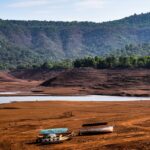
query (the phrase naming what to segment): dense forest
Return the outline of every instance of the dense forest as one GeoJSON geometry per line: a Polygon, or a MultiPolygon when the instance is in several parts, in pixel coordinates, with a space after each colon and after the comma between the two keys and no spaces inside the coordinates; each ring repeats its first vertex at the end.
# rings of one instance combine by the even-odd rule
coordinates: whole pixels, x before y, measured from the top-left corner
{"type": "Polygon", "coordinates": [[[46,62],[53,62],[57,68],[62,61],[63,61],[65,65],[69,63],[65,60],[73,60],[78,59],[86,57],[93,57],[97,56],[106,58],[112,55],[116,57],[127,56],[133,56],[135,55],[139,57],[150,56],[150,13],[146,13],[148,14],[134,15],[120,20],[114,21],[101,23],[85,22],[73,22],[33,21],[18,21],[0,20],[0,68],[3,69],[20,67],[25,67],[40,66],[46,62]],[[59,60],[59,64],[55,63],[59,60]]]}
{"type": "MultiPolygon", "coordinates": [[[[57,62],[47,61],[42,64],[43,65],[36,66],[38,65],[26,66],[22,66],[22,65],[17,66],[17,69],[32,69],[52,70],[65,69],[78,68],[89,67],[97,69],[119,69],[132,68],[130,69],[137,68],[146,68],[150,69],[150,56],[139,57],[135,56],[121,56],[117,57],[113,56],[105,57],[100,57],[97,56],[93,57],[87,57],[79,59],[73,60],[75,61],[67,60],[57,62]]],[[[1,65],[0,67],[2,67],[1,65]]]]}
{"type": "Polygon", "coordinates": [[[73,61],[69,61],[69,60],[56,63],[56,62],[54,63],[50,62],[46,62],[37,68],[44,69],[64,69],[75,68],[90,67],[98,69],[114,69],[135,68],[150,68],[150,56],[141,57],[133,56],[121,56],[117,57],[113,56],[105,57],[106,58],[102,57],[94,56],[96,57],[87,57],[79,59],[77,59],[73,61]]]}
{"type": "Polygon", "coordinates": [[[81,59],[78,59],[73,62],[73,66],[76,68],[85,67],[91,67],[99,69],[111,69],[122,68],[120,69],[127,68],[150,68],[150,56],[141,57],[133,56],[129,56],[131,57],[124,56],[116,57],[112,56],[104,58],[99,57],[95,56],[97,57],[89,57],[81,59]]]}
{"type": "Polygon", "coordinates": [[[110,69],[117,68],[150,68],[150,55],[144,56],[140,55],[133,55],[134,53],[137,54],[138,50],[141,54],[145,52],[145,51],[150,52],[150,45],[148,44],[144,44],[136,46],[135,46],[131,44],[130,45],[126,45],[124,48],[120,49],[113,50],[112,52],[113,53],[108,56],[103,57],[105,56],[86,57],[74,59],[75,60],[69,59],[57,61],[51,60],[47,60],[42,63],[42,60],[41,63],[29,63],[31,64],[25,63],[16,65],[16,67],[9,67],[2,63],[0,63],[0,69],[30,69],[64,69],[85,67],[91,67],[99,69],[112,68],[110,69]]]}

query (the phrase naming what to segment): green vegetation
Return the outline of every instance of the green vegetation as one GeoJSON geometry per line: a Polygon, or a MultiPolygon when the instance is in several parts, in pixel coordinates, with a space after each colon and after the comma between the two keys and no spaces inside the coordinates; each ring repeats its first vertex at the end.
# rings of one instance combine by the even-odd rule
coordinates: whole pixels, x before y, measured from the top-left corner
{"type": "MultiPolygon", "coordinates": [[[[126,56],[126,57],[135,55],[139,57],[150,56],[150,13],[146,13],[148,14],[134,15],[120,20],[102,23],[84,22],[51,22],[45,21],[18,21],[0,20],[0,69],[5,69],[14,68],[18,67],[23,68],[35,66],[40,66],[46,62],[60,62],[69,59],[74,60],[78,58],[91,57],[99,56],[102,57],[116,56],[114,57],[126,56]]],[[[60,66],[55,64],[56,68],[60,66]]]]}
{"type": "MultiPolygon", "coordinates": [[[[126,45],[124,49],[123,47],[120,51],[119,49],[113,51],[112,55],[103,57],[99,56],[91,57],[92,56],[88,57],[78,58],[74,60],[69,59],[58,61],[47,60],[42,63],[42,61],[40,62],[39,60],[39,62],[33,59],[30,60],[33,60],[27,63],[23,63],[24,59],[21,59],[22,63],[15,66],[13,65],[8,65],[7,63],[5,64],[1,62],[0,65],[0,70],[9,69],[33,69],[64,69],[85,67],[91,67],[99,69],[103,69],[108,68],[112,69],[117,68],[150,68],[150,56],[132,55],[131,51],[132,52],[139,51],[145,53],[142,51],[148,49],[147,52],[150,51],[150,45],[146,44],[135,46],[131,44],[130,45],[126,45]]],[[[24,56],[22,57],[23,53],[17,56],[24,58],[24,56]]],[[[6,59],[9,61],[9,58],[6,59]]],[[[5,55],[4,58],[6,58],[5,55]]]]}
{"type": "MultiPolygon", "coordinates": [[[[48,69],[66,69],[73,68],[73,64],[72,61],[68,60],[63,60],[65,61],[57,62],[46,62],[44,63],[40,66],[37,68],[48,69]]],[[[33,67],[34,69],[34,66],[33,67]]]]}
{"type": "Polygon", "coordinates": [[[34,65],[30,67],[28,66],[18,66],[17,69],[30,69],[28,68],[37,69],[51,70],[56,69],[68,69],[75,68],[90,67],[98,69],[117,69],[134,68],[146,68],[150,69],[150,56],[141,57],[133,56],[124,56],[116,57],[112,56],[106,57],[101,57],[95,56],[97,57],[87,57],[79,59],[73,60],[75,61],[67,60],[56,62],[48,61],[43,63],[43,64],[38,66],[34,65]]]}
{"type": "Polygon", "coordinates": [[[91,67],[99,69],[111,69],[122,68],[120,69],[127,68],[150,68],[150,56],[140,57],[133,56],[127,57],[123,56],[117,57],[112,56],[104,58],[99,57],[95,56],[97,57],[89,57],[81,59],[78,59],[73,62],[75,68],[86,67],[91,67]]]}
{"type": "Polygon", "coordinates": [[[34,65],[36,64],[32,65],[33,64],[29,65],[19,65],[18,64],[17,69],[38,69],[49,70],[53,70],[57,69],[55,70],[60,69],[68,69],[73,68],[73,62],[70,60],[64,60],[62,61],[56,61],[58,62],[54,61],[56,62],[52,61],[47,61],[43,63],[40,65],[34,65]]]}

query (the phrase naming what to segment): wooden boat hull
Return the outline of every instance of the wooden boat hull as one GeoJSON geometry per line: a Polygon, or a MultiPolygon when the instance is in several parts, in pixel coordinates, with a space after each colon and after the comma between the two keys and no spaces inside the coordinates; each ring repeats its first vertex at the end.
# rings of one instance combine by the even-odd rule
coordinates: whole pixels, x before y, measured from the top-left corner
{"type": "Polygon", "coordinates": [[[105,122],[98,122],[94,123],[87,123],[82,125],[82,127],[94,126],[107,125],[109,123],[105,122]]]}
{"type": "Polygon", "coordinates": [[[105,127],[101,128],[103,127],[99,128],[90,128],[86,129],[88,128],[84,129],[81,129],[79,132],[80,135],[87,135],[98,134],[111,133],[112,133],[114,129],[113,130],[113,126],[107,126],[109,127],[105,127]]]}

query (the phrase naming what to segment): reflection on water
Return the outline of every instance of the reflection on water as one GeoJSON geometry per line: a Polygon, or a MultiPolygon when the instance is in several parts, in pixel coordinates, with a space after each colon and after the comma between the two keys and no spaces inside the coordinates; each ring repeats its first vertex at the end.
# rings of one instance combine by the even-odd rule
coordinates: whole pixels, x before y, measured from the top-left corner
{"type": "MultiPolygon", "coordinates": [[[[0,102],[1,104],[4,103],[18,102],[23,101],[135,101],[146,100],[150,100],[150,97],[135,97],[119,96],[109,96],[93,95],[88,95],[86,96],[0,96],[0,102]]],[[[6,92],[9,93],[12,94],[12,92],[6,92]]],[[[15,93],[13,92],[13,94],[17,94],[15,91],[15,93]]],[[[7,93],[5,92],[4,92],[2,93],[5,94],[7,93]]]]}

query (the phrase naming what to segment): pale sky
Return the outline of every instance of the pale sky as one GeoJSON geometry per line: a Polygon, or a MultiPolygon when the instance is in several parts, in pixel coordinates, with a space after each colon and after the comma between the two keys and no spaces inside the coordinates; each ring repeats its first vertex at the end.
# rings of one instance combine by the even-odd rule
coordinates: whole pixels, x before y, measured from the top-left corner
{"type": "Polygon", "coordinates": [[[150,12],[150,0],[0,0],[0,17],[1,19],[18,20],[32,20],[63,21],[89,21],[98,22],[109,21],[123,18],[124,17],[132,15],[136,13],[137,14],[150,12]]]}

